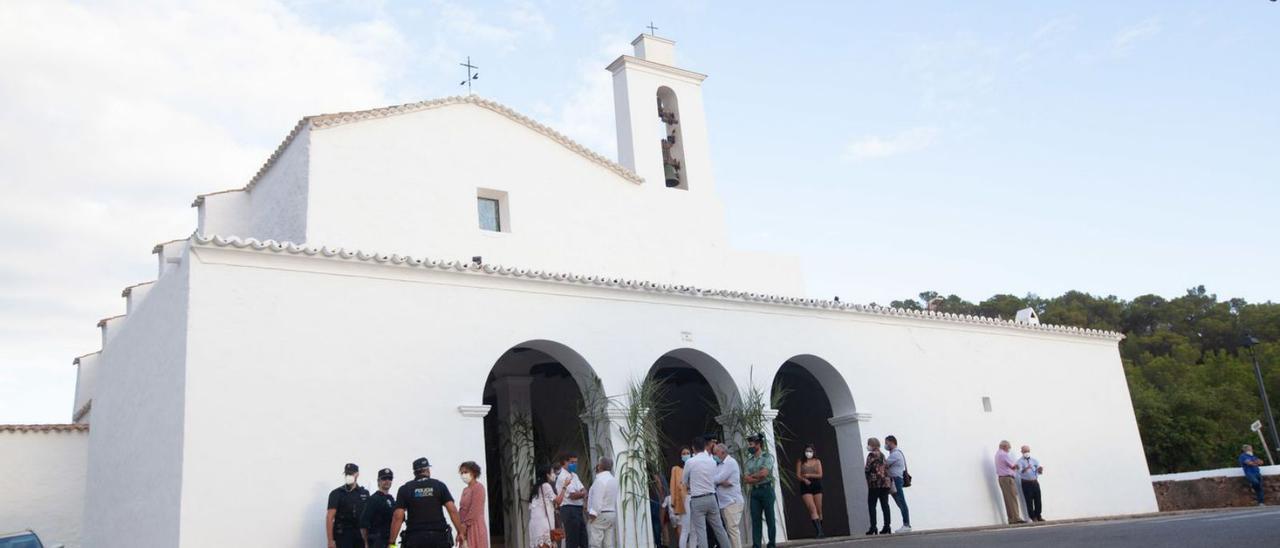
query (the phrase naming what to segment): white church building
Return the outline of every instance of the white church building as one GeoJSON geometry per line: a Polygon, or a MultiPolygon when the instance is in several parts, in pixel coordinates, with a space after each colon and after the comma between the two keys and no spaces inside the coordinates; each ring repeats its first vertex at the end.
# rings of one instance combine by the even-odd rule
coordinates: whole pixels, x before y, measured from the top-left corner
{"type": "MultiPolygon", "coordinates": [[[[375,470],[388,466],[407,481],[410,461],[424,455],[457,496],[459,463],[478,461],[489,496],[489,520],[495,544],[521,548],[525,501],[512,500],[530,465],[566,449],[587,457],[634,454],[625,427],[628,388],[645,378],[663,381],[666,410],[661,426],[665,467],[678,463],[678,445],[703,432],[721,432],[732,443],[746,433],[723,429],[724,415],[754,388],[787,394],[766,416],[780,475],[792,475],[802,445],[813,442],[826,467],[825,526],[830,534],[861,534],[868,524],[863,468],[867,437],[897,436],[916,484],[906,491],[915,530],[998,524],[1005,518],[991,460],[1000,439],[1031,445],[1044,466],[1044,514],[1049,520],[1157,511],[1115,333],[1011,320],[903,310],[806,297],[798,260],[730,248],[713,170],[702,96],[703,75],[677,66],[673,41],[641,34],[630,54],[612,62],[619,158],[604,158],[554,130],[491,100],[470,96],[303,118],[245,187],[196,197],[198,223],[192,236],[156,245],[157,279],[123,289],[125,314],[101,320],[102,349],[79,357],[73,421],[88,428],[83,508],[57,508],[81,526],[67,546],[122,547],[323,546],[326,495],[341,483],[341,465],[355,461],[372,487],[375,470]],[[582,412],[597,390],[611,401],[603,416],[582,412]],[[509,430],[519,420],[528,428],[517,442],[509,430]]],[[[779,485],[780,538],[814,536],[797,492],[779,485]]],[[[626,519],[623,546],[652,546],[646,508],[626,519]]]]}

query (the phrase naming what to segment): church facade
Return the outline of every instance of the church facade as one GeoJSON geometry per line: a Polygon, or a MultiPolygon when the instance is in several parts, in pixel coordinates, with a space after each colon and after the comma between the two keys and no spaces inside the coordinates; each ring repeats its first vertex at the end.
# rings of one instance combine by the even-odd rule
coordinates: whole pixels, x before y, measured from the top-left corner
{"type": "MultiPolygon", "coordinates": [[[[705,76],[676,66],[673,41],[644,34],[608,69],[613,73],[619,159],[608,159],[497,103],[473,96],[303,118],[246,187],[196,197],[198,227],[190,237],[156,245],[157,279],[124,289],[126,314],[101,320],[102,349],[78,358],[75,422],[89,425],[83,544],[95,547],[322,546],[326,494],[339,483],[342,463],[358,462],[368,485],[383,466],[408,480],[411,460],[426,455],[449,488],[460,493],[457,465],[474,460],[484,468],[492,535],[510,547],[521,546],[525,501],[517,500],[531,463],[568,449],[586,456],[635,454],[625,417],[628,389],[649,378],[664,386],[663,457],[670,467],[691,435],[714,430],[733,443],[749,432],[729,432],[724,418],[756,388],[774,396],[766,431],[786,477],[804,444],[813,442],[827,469],[826,523],[830,533],[860,533],[867,523],[862,467],[867,437],[897,436],[916,482],[907,493],[916,530],[1001,523],[1004,514],[990,459],[1000,439],[1031,445],[1044,465],[1045,516],[1054,519],[1148,512],[1157,510],[1114,333],[805,298],[798,260],[731,249],[713,177],[701,90],[705,76]],[[608,401],[604,414],[583,413],[597,393],[608,401]]],[[[777,510],[785,539],[813,536],[797,494],[783,481],[777,510]]],[[[629,516],[623,546],[651,546],[646,507],[629,516]]]]}

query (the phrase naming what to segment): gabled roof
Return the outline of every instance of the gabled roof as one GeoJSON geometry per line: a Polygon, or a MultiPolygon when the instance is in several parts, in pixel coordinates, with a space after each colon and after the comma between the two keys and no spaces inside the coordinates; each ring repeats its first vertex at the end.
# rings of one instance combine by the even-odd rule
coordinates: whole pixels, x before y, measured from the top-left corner
{"type": "Polygon", "coordinates": [[[308,127],[319,130],[367,120],[379,119],[459,104],[471,104],[500,114],[549,138],[570,150],[636,184],[644,183],[642,178],[629,169],[586,147],[557,131],[497,102],[472,95],[450,97],[358,111],[313,115],[302,118],[294,127],[245,187],[197,195],[192,207],[199,206],[207,195],[251,189],[270,169],[299,133],[308,127]]]}

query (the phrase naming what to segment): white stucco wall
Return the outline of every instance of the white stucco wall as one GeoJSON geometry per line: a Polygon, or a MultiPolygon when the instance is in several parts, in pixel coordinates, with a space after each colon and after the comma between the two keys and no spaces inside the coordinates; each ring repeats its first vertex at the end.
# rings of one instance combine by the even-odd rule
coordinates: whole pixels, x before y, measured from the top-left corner
{"type": "Polygon", "coordinates": [[[306,237],[308,196],[308,174],[310,167],[310,128],[304,125],[267,171],[258,180],[247,193],[250,207],[248,216],[249,234],[261,234],[257,238],[281,241],[304,242],[306,237]]]}
{"type": "Polygon", "coordinates": [[[184,459],[181,546],[233,545],[249,535],[264,546],[313,546],[322,542],[325,495],[339,483],[340,464],[354,460],[368,472],[388,465],[405,479],[411,459],[427,455],[436,465],[436,475],[458,492],[457,463],[484,458],[481,420],[460,415],[457,406],[480,404],[485,378],[497,357],[524,340],[547,339],[567,345],[587,360],[611,394],[621,394],[630,380],[645,375],[655,358],[684,346],[712,355],[739,385],[752,375],[763,386],[789,357],[808,353],[829,361],[848,383],[858,412],[871,414],[860,426],[863,436],[897,434],[917,480],[909,492],[914,524],[919,529],[999,523],[1003,519],[990,459],[1000,438],[1031,445],[1047,470],[1043,482],[1047,517],[1055,519],[1157,510],[1114,340],[956,323],[610,289],[276,253],[197,247],[194,251],[183,451],[165,456],[184,459]],[[218,470],[236,469],[236,482],[271,492],[271,497],[244,497],[218,470]],[[981,397],[992,397],[993,413],[982,412],[981,397]],[[238,515],[236,528],[225,526],[230,514],[238,515]]]}
{"type": "Polygon", "coordinates": [[[183,261],[168,269],[133,312],[129,314],[98,358],[88,455],[87,479],[89,487],[84,500],[84,544],[96,548],[155,546],[177,546],[180,520],[179,494],[182,488],[184,364],[186,349],[188,269],[183,261]]]}
{"type": "Polygon", "coordinates": [[[81,518],[86,487],[85,478],[88,433],[83,431],[20,432],[0,430],[0,468],[8,478],[4,489],[0,489],[0,533],[30,529],[36,532],[46,546],[63,544],[68,548],[81,547],[81,518]]]}
{"type": "MultiPolygon", "coordinates": [[[[662,180],[635,183],[518,122],[482,106],[466,103],[312,130],[306,244],[314,246],[343,247],[462,260],[481,255],[486,262],[764,292],[801,293],[803,284],[797,259],[770,256],[771,269],[742,268],[757,262],[756,255],[735,253],[727,244],[722,206],[709,186],[688,191],[663,188],[662,180]],[[478,187],[507,192],[510,232],[492,233],[479,229],[475,202],[478,187]]],[[[646,102],[656,121],[652,97],[646,102]]]]}

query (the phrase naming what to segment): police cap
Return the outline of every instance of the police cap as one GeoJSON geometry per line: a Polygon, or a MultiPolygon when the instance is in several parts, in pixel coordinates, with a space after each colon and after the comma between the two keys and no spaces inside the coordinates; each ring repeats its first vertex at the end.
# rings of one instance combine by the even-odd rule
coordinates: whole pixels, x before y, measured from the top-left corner
{"type": "Polygon", "coordinates": [[[412,467],[414,471],[416,471],[430,468],[431,466],[428,459],[425,457],[421,457],[413,461],[412,467]]]}
{"type": "Polygon", "coordinates": [[[378,480],[389,480],[393,479],[393,474],[392,470],[388,468],[383,468],[378,473],[378,480]]]}
{"type": "Polygon", "coordinates": [[[359,466],[353,463],[347,463],[344,467],[344,474],[354,474],[359,472],[359,466]]]}

